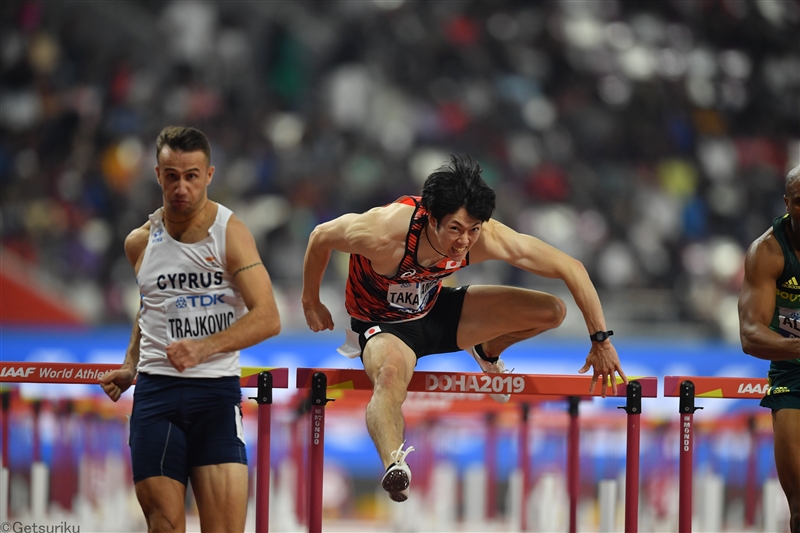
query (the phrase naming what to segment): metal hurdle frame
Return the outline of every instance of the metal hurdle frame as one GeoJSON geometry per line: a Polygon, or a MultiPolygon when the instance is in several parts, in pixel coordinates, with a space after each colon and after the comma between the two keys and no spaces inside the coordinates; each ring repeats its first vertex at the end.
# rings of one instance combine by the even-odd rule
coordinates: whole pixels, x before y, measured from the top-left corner
{"type": "MultiPolygon", "coordinates": [[[[414,373],[407,388],[408,392],[475,393],[508,393],[528,396],[573,397],[599,397],[601,391],[588,395],[592,376],[557,375],[460,373],[420,371],[414,373]]],[[[322,533],[322,499],[324,454],[325,406],[331,399],[327,398],[327,388],[343,390],[373,390],[373,385],[364,370],[297,368],[297,389],[310,389],[311,407],[311,427],[308,475],[309,494],[308,523],[309,533],[322,533]]],[[[634,533],[638,531],[639,465],[639,449],[641,397],[653,398],[657,396],[658,381],[656,377],[631,377],[626,388],[619,378],[616,383],[616,397],[627,397],[626,406],[620,408],[626,410],[628,417],[627,425],[625,531],[634,533]]],[[[570,532],[576,531],[577,482],[579,464],[571,465],[572,470],[568,473],[570,505],[570,532]]],[[[571,401],[569,438],[578,440],[577,401],[571,401]]],[[[570,441],[568,457],[577,455],[578,443],[570,441]]],[[[523,433],[527,434],[527,421],[523,413],[523,433]]],[[[527,446],[525,452],[527,465],[527,446]]]]}
{"type": "MultiPolygon", "coordinates": [[[[288,388],[288,368],[262,367],[242,367],[240,383],[241,388],[257,388],[257,395],[249,398],[257,402],[258,423],[257,462],[255,498],[256,506],[256,533],[265,533],[269,532],[270,447],[272,388],[288,388]]],[[[15,362],[0,362],[0,383],[90,384],[99,386],[98,379],[106,373],[121,368],[118,364],[15,362]]],[[[7,406],[4,399],[3,412],[3,466],[7,466],[5,462],[8,448],[8,421],[7,406]]]]}
{"type": "Polygon", "coordinates": [[[695,407],[695,398],[761,399],[768,385],[766,378],[684,376],[664,376],[664,397],[680,397],[679,406],[680,419],[679,490],[679,520],[678,529],[679,533],[691,533],[693,514],[693,457],[694,443],[693,432],[694,412],[702,407],[695,407]]]}

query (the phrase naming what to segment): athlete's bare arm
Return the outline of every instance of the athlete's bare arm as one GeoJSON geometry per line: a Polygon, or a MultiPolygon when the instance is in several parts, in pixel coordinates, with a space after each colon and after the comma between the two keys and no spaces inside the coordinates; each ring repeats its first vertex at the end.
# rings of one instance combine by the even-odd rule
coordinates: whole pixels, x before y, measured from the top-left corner
{"type": "MultiPolygon", "coordinates": [[[[589,334],[607,330],[601,303],[595,288],[583,264],[565,253],[532,236],[520,233],[493,219],[483,224],[480,237],[470,252],[471,263],[476,263],[488,260],[499,260],[504,261],[516,267],[547,278],[563,280],[583,315],[589,334]]],[[[578,371],[584,373],[594,366],[594,377],[603,376],[614,376],[616,371],[626,384],[627,378],[622,370],[618,355],[610,340],[600,342],[591,342],[592,347],[585,365],[578,371]]]]}
{"type": "Polygon", "coordinates": [[[242,295],[243,300],[249,312],[237,320],[228,328],[202,339],[183,339],[170,344],[166,349],[169,360],[177,370],[182,371],[202,363],[213,354],[238,350],[254,345],[280,333],[280,319],[269,274],[263,264],[251,232],[236,216],[232,215],[229,220],[226,231],[226,260],[228,273],[232,275],[242,295]]]}
{"type": "MultiPolygon", "coordinates": [[[[121,396],[132,384],[136,376],[140,353],[141,332],[139,326],[139,311],[133,322],[132,331],[124,362],[120,368],[102,376],[99,381],[104,391],[115,403],[121,396]]],[[[132,231],[126,238],[124,245],[125,253],[137,274],[149,236],[150,221],[144,225],[132,231]]]]}
{"type": "Polygon", "coordinates": [[[393,275],[400,264],[404,252],[406,235],[413,207],[401,204],[392,204],[387,206],[374,208],[362,214],[346,214],[317,226],[310,234],[304,261],[302,303],[308,326],[314,331],[333,329],[334,325],[330,312],[320,299],[320,289],[324,273],[329,262],[333,249],[345,253],[362,255],[370,260],[375,271],[384,275],[393,275]]]}
{"type": "Polygon", "coordinates": [[[800,353],[800,338],[787,338],[768,328],[775,310],[776,294],[776,281],[780,276],[784,267],[784,260],[781,248],[770,229],[749,247],[745,260],[745,271],[743,284],[738,303],[741,344],[744,352],[758,358],[768,360],[781,360],[796,359],[800,353]]]}

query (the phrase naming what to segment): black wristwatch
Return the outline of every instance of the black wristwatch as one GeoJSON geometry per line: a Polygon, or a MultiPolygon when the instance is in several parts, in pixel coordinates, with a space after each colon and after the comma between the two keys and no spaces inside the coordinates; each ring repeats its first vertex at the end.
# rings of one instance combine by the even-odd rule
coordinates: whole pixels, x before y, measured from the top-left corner
{"type": "Polygon", "coordinates": [[[594,333],[589,336],[593,342],[602,342],[607,339],[613,334],[613,330],[607,331],[599,331],[594,333]]]}

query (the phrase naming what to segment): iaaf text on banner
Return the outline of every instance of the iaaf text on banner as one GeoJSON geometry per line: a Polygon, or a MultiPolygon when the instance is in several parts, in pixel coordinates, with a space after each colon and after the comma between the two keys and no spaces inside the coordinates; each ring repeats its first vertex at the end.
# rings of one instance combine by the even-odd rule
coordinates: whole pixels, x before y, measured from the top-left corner
{"type": "Polygon", "coordinates": [[[79,383],[96,384],[99,378],[108,372],[117,369],[120,365],[106,364],[62,363],[35,363],[13,362],[1,362],[0,367],[0,382],[55,383],[79,383]]]}

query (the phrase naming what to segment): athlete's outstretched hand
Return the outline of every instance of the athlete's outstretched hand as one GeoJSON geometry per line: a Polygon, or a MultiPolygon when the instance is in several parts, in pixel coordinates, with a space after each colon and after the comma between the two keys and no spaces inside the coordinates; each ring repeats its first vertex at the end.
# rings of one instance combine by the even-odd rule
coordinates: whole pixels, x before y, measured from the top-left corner
{"type": "Polygon", "coordinates": [[[180,372],[198,365],[204,361],[207,357],[202,350],[202,344],[196,340],[188,339],[184,339],[171,343],[166,349],[166,353],[170,364],[180,372]]]}
{"type": "Polygon", "coordinates": [[[330,312],[326,306],[321,302],[317,302],[313,304],[309,304],[303,303],[303,307],[306,320],[309,327],[312,331],[316,332],[328,329],[333,331],[334,327],[333,319],[330,312]]]}
{"type": "Polygon", "coordinates": [[[601,384],[601,393],[602,397],[606,397],[606,387],[610,387],[611,395],[616,395],[616,378],[615,374],[618,373],[622,379],[623,383],[627,385],[628,381],[622,369],[616,350],[609,340],[602,342],[592,342],[592,347],[586,359],[586,363],[579,371],[579,373],[586,373],[592,366],[594,370],[589,393],[593,395],[598,379],[601,384]]]}
{"type": "Polygon", "coordinates": [[[103,390],[114,402],[118,401],[122,394],[126,390],[132,385],[136,375],[136,370],[128,365],[123,365],[120,369],[114,370],[107,373],[100,377],[99,381],[103,390]]]}

